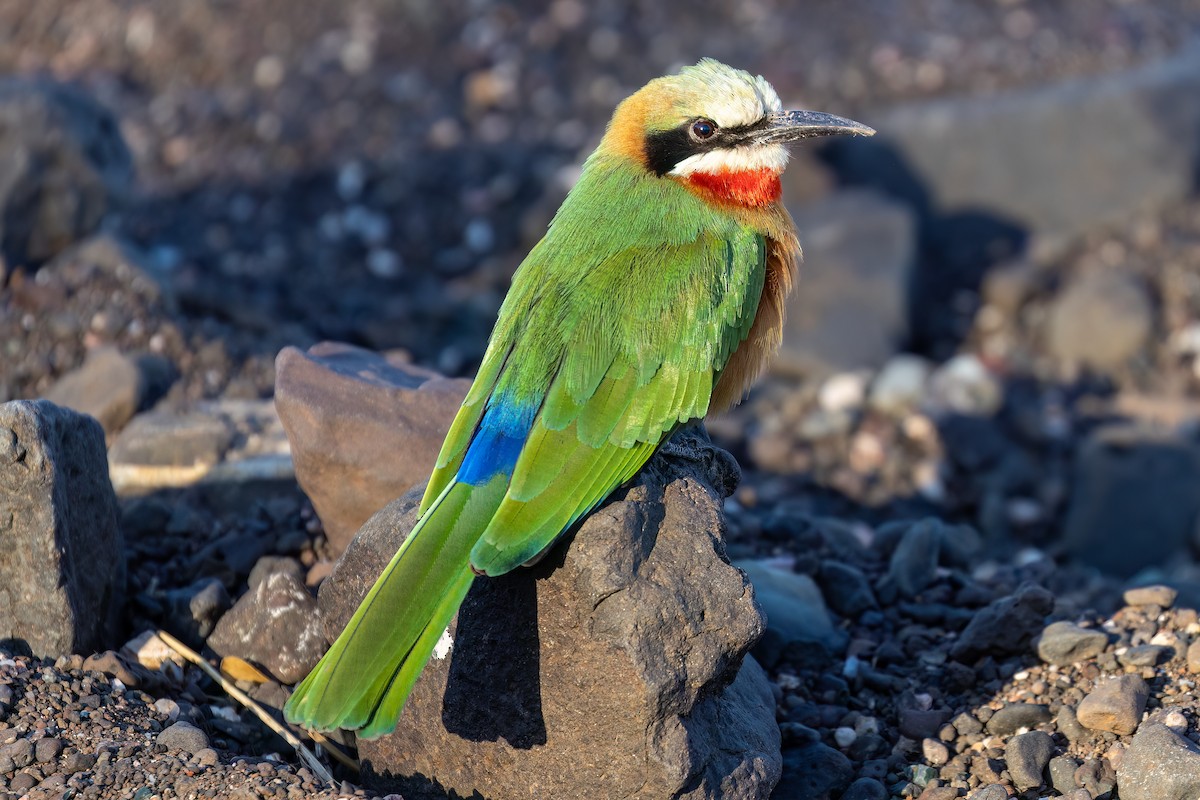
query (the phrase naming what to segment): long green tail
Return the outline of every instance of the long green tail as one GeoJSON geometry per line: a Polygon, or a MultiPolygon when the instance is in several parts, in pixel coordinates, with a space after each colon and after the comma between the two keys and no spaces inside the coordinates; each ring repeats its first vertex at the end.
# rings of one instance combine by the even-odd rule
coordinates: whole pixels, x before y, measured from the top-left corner
{"type": "Polygon", "coordinates": [[[451,483],[428,509],[377,580],[341,634],[311,673],[299,684],[283,710],[288,720],[317,730],[358,729],[360,738],[373,738],[393,731],[405,702],[446,626],[451,622],[475,578],[469,566],[469,554],[503,498],[507,483],[506,476],[498,475],[482,486],[451,483]]]}

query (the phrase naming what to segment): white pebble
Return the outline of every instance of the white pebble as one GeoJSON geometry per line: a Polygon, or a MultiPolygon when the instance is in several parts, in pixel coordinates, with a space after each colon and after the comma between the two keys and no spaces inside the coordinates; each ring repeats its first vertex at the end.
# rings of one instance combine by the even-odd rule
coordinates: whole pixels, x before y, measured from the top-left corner
{"type": "Polygon", "coordinates": [[[834,733],[834,738],[837,744],[841,748],[847,748],[853,744],[857,738],[857,734],[853,728],[843,726],[836,729],[834,733]]]}

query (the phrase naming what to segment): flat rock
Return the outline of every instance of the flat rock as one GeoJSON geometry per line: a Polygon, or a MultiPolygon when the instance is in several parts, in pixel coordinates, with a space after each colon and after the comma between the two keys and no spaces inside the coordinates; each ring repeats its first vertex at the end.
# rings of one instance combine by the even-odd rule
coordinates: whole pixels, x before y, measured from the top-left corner
{"type": "Polygon", "coordinates": [[[1060,621],[1051,624],[1044,629],[1037,642],[1037,651],[1040,658],[1048,664],[1063,666],[1093,658],[1103,652],[1108,643],[1108,637],[1103,631],[1085,628],[1070,622],[1060,621]]]}
{"type": "Polygon", "coordinates": [[[181,751],[192,754],[209,747],[209,740],[204,732],[190,723],[182,721],[177,721],[164,729],[157,735],[156,742],[171,750],[181,751]]]}
{"type": "Polygon", "coordinates": [[[115,497],[108,476],[103,430],[92,418],[41,400],[14,401],[0,405],[0,586],[0,640],[23,642],[35,655],[49,657],[102,650],[114,639],[124,602],[125,560],[115,497]]]}
{"type": "Polygon", "coordinates": [[[1154,311],[1151,299],[1144,285],[1132,277],[1110,272],[1086,274],[1072,280],[1050,304],[1046,326],[1046,345],[1049,352],[1058,362],[1091,368],[1101,372],[1115,370],[1123,365],[1147,344],[1153,331],[1154,311]]]}
{"type": "Polygon", "coordinates": [[[1117,770],[1117,784],[1122,800],[1194,800],[1200,796],[1200,747],[1161,724],[1149,722],[1140,727],[1126,751],[1117,770]]]}
{"type": "Polygon", "coordinates": [[[1194,488],[1200,481],[1200,447],[1181,438],[1130,424],[1112,424],[1095,429],[1078,449],[1075,461],[1075,479],[1065,520],[1064,544],[1068,552],[1079,560],[1115,576],[1128,577],[1149,566],[1161,565],[1187,547],[1200,509],[1200,495],[1194,488]]]}
{"type": "Polygon", "coordinates": [[[986,730],[991,734],[999,736],[1008,736],[1023,728],[1032,728],[1050,721],[1053,717],[1047,706],[1040,704],[1015,702],[1007,704],[993,714],[986,724],[986,730]]]}
{"type": "Polygon", "coordinates": [[[112,435],[126,424],[140,408],[147,394],[148,384],[136,360],[123,354],[117,348],[104,346],[91,350],[81,367],[62,376],[45,394],[45,398],[57,404],[95,417],[108,435],[112,435]]]}
{"type": "MultiPolygon", "coordinates": [[[[586,519],[567,546],[556,548],[539,565],[497,578],[477,580],[449,631],[450,655],[432,659],[416,685],[394,735],[359,743],[365,781],[397,790],[411,800],[456,794],[507,797],[528,795],[530,775],[538,775],[540,791],[552,797],[585,797],[603,785],[605,793],[630,798],[691,797],[766,798],[779,779],[781,762],[779,733],[769,683],[756,661],[742,658],[765,628],[747,577],[724,559],[722,500],[736,485],[738,470],[731,458],[692,431],[681,431],[634,482],[586,519]]],[[[420,488],[384,508],[366,523],[320,591],[320,606],[328,638],[339,632],[414,522],[420,488]]]]}
{"type": "Polygon", "coordinates": [[[8,79],[0,82],[0,256],[10,265],[39,265],[93,231],[112,206],[121,200],[133,181],[132,160],[114,115],[77,88],[45,80],[8,79]]]}
{"type": "Polygon", "coordinates": [[[916,253],[915,217],[909,209],[872,191],[842,191],[810,206],[792,210],[804,249],[804,291],[791,294],[782,348],[775,369],[805,374],[820,375],[883,365],[897,350],[906,337],[908,322],[907,288],[916,253]]]}
{"type": "Polygon", "coordinates": [[[446,432],[471,382],[461,379],[448,379],[395,358],[340,343],[318,343],[306,352],[287,347],[277,356],[275,403],[291,444],[297,480],[310,498],[335,552],[341,551],[371,514],[429,477],[446,432]]]}
{"type": "Polygon", "coordinates": [[[1126,604],[1132,606],[1153,605],[1162,608],[1170,608],[1175,602],[1178,592],[1174,587],[1157,584],[1132,588],[1125,591],[1122,598],[1126,604]]]}
{"type": "Polygon", "coordinates": [[[275,677],[285,683],[297,683],[314,667],[326,648],[314,598],[297,571],[268,572],[221,617],[206,642],[219,656],[236,656],[264,667],[275,677]]]}
{"type": "Polygon", "coordinates": [[[1128,674],[1102,680],[1080,703],[1076,712],[1080,724],[1091,730],[1112,732],[1121,735],[1131,734],[1137,729],[1149,695],[1149,689],[1144,679],[1137,675],[1128,674]]]}

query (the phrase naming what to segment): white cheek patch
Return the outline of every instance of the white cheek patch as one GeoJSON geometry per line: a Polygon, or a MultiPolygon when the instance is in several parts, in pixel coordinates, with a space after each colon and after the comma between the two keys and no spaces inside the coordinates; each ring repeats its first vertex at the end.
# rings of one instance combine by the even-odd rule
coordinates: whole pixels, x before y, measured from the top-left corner
{"type": "Polygon", "coordinates": [[[679,162],[668,174],[683,177],[698,173],[716,174],[729,172],[734,173],[766,169],[779,173],[783,172],[788,160],[788,152],[784,146],[779,144],[751,145],[727,149],[718,149],[691,156],[679,162]]]}

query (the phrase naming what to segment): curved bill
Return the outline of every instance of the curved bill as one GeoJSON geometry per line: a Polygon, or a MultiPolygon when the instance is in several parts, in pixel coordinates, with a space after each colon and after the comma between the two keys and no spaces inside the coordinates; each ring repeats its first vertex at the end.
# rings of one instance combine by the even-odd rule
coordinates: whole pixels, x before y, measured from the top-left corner
{"type": "Polygon", "coordinates": [[[873,136],[876,132],[873,128],[852,120],[823,112],[797,110],[770,115],[767,119],[767,125],[758,135],[758,141],[765,143],[785,143],[804,139],[840,135],[873,136]]]}

